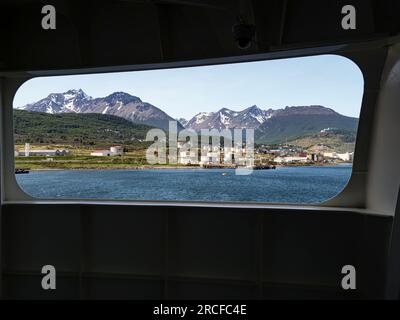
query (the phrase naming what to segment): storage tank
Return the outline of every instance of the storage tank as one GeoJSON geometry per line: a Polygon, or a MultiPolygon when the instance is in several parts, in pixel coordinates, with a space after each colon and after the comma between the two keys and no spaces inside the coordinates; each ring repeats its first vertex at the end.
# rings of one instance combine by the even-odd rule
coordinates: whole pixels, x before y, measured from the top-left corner
{"type": "Polygon", "coordinates": [[[110,152],[114,155],[122,155],[123,153],[123,147],[121,146],[114,146],[110,148],[110,152]]]}

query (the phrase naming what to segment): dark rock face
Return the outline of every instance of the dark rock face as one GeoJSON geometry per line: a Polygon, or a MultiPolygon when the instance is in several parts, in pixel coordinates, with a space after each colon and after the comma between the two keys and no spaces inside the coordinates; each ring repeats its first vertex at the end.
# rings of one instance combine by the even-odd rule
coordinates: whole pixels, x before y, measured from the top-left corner
{"type": "MultiPolygon", "coordinates": [[[[168,129],[169,121],[174,121],[174,119],[158,108],[148,103],[144,102],[139,98],[123,92],[116,92],[106,97],[93,99],[87,95],[80,89],[78,90],[72,90],[62,93],[52,93],[47,97],[35,103],[24,106],[18,109],[30,111],[51,113],[51,114],[71,112],[78,113],[96,113],[114,115],[131,121],[135,123],[140,123],[157,127],[164,129],[168,129]]],[[[178,124],[179,129],[184,128],[178,124]]]]}
{"type": "MultiPolygon", "coordinates": [[[[276,110],[270,109],[264,110],[254,105],[241,111],[234,111],[227,108],[223,108],[216,112],[201,112],[188,121],[182,118],[178,120],[178,131],[184,128],[193,129],[199,131],[203,129],[215,129],[219,130],[228,129],[255,129],[256,143],[279,143],[288,139],[294,139],[326,129],[339,129],[357,131],[358,119],[344,116],[329,108],[321,106],[294,106],[276,110]]],[[[63,93],[53,93],[35,103],[27,105],[17,109],[55,114],[60,113],[96,113],[117,116],[135,123],[144,124],[168,130],[169,121],[177,121],[155,106],[125,92],[115,92],[103,98],[92,98],[80,90],[69,90],[63,93]]]]}

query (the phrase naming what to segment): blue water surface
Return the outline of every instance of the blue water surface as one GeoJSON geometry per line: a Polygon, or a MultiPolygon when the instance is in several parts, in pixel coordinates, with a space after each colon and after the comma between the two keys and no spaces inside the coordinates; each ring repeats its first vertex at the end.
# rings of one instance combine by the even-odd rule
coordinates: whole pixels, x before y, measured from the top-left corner
{"type": "Polygon", "coordinates": [[[352,170],[351,166],[341,166],[329,167],[285,167],[274,170],[267,170],[255,171],[250,175],[244,176],[235,175],[235,170],[229,169],[167,169],[145,170],[71,170],[33,171],[28,174],[16,175],[17,181],[25,192],[37,198],[54,199],[102,199],[125,200],[193,201],[224,202],[236,201],[282,203],[302,203],[306,204],[319,203],[329,199],[341,192],[349,180],[352,170]]]}

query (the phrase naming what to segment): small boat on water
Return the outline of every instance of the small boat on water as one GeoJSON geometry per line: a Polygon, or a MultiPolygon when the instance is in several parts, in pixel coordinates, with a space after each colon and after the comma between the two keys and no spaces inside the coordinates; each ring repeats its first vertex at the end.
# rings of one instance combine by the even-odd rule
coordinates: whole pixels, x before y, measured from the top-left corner
{"type": "Polygon", "coordinates": [[[222,176],[229,176],[229,173],[224,172],[223,174],[222,172],[222,176]]]}
{"type": "Polygon", "coordinates": [[[30,171],[26,169],[15,169],[15,174],[29,174],[30,171]]]}
{"type": "Polygon", "coordinates": [[[255,170],[275,170],[276,168],[276,166],[265,165],[263,166],[256,166],[252,168],[255,170]]]}

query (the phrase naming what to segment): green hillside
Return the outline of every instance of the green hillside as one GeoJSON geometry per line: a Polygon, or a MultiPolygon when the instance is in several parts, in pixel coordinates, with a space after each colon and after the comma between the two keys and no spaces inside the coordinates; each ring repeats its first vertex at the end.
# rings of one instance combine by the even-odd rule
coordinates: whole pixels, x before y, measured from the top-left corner
{"type": "Polygon", "coordinates": [[[110,115],[96,114],[82,114],[70,113],[50,114],[38,112],[32,112],[20,110],[14,110],[14,131],[15,143],[19,144],[29,142],[29,143],[52,144],[78,144],[83,145],[112,144],[137,144],[139,139],[143,141],[147,132],[152,127],[140,124],[135,124],[122,118],[110,115]]]}
{"type": "Polygon", "coordinates": [[[277,116],[272,118],[255,132],[255,138],[257,143],[270,144],[277,144],[298,139],[306,136],[315,134],[324,129],[331,128],[342,129],[356,132],[358,124],[358,119],[344,116],[338,114],[334,115],[297,115],[283,116],[277,116]]]}
{"type": "Polygon", "coordinates": [[[342,130],[333,130],[329,132],[321,132],[302,137],[293,141],[290,141],[289,144],[299,146],[310,152],[314,152],[320,149],[321,145],[325,147],[325,151],[333,151],[341,153],[350,152],[354,152],[355,148],[356,136],[356,131],[342,130]]]}

